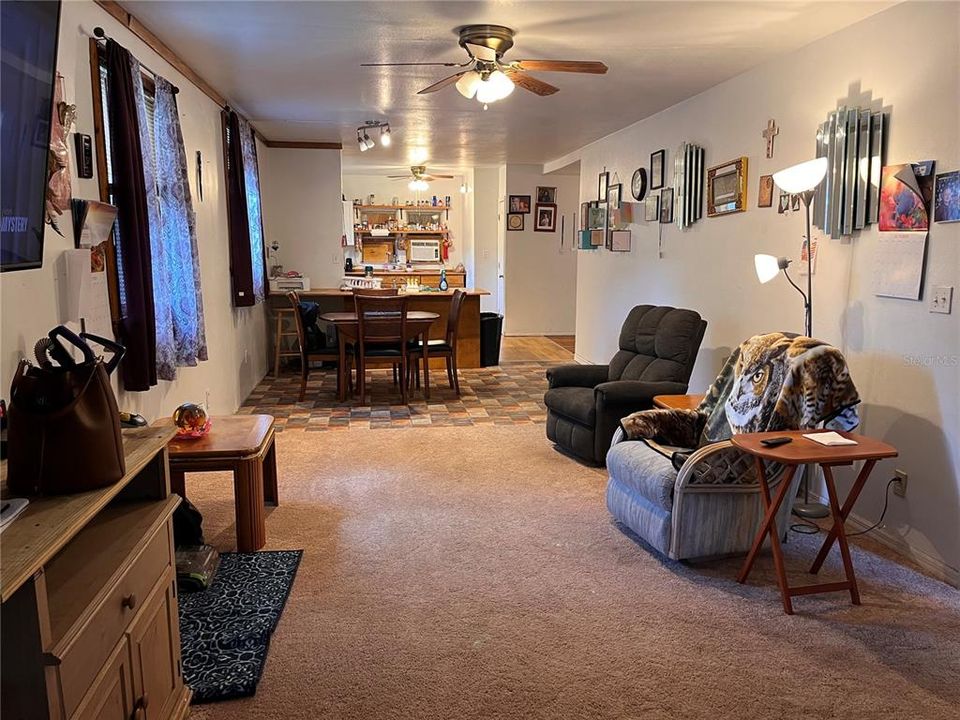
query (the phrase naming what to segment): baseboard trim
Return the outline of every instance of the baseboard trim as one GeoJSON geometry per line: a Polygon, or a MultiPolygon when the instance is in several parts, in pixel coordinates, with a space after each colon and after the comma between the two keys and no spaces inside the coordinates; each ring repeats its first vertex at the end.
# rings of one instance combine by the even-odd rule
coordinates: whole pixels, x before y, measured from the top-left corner
{"type": "MultiPolygon", "coordinates": [[[[940,558],[914,547],[901,536],[892,532],[885,527],[881,525],[871,531],[868,535],[889,549],[919,565],[929,575],[954,587],[960,589],[960,570],[949,565],[940,558]]],[[[873,525],[875,521],[868,521],[852,512],[847,519],[847,525],[858,531],[863,531],[873,525]]],[[[811,497],[824,504],[828,502],[827,498],[819,496],[816,492],[811,492],[811,497]]]]}
{"type": "Polygon", "coordinates": [[[579,354],[574,353],[574,361],[579,364],[587,365],[594,364],[588,359],[579,354]]]}

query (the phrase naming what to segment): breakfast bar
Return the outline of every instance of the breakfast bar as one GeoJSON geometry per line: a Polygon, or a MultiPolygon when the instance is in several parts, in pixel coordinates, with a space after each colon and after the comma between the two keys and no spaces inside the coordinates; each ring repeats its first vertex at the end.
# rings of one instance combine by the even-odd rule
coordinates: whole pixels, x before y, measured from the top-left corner
{"type": "MultiPolygon", "coordinates": [[[[466,296],[461,310],[457,349],[460,368],[480,368],[480,297],[491,294],[486,289],[465,289],[466,296]]],[[[438,316],[429,329],[430,339],[442,339],[445,332],[453,290],[435,290],[409,293],[409,310],[431,312],[438,316]]],[[[319,288],[298,292],[301,299],[319,303],[321,314],[332,312],[353,312],[353,292],[334,288],[319,288]]],[[[272,310],[286,309],[290,305],[284,293],[273,292],[270,296],[272,310]]]]}

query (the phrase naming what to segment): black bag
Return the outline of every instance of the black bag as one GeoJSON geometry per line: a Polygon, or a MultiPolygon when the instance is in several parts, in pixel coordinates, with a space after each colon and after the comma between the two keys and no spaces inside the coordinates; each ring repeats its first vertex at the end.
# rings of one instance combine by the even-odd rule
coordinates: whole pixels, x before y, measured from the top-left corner
{"type": "Polygon", "coordinates": [[[174,538],[176,547],[204,545],[204,539],[202,527],[203,517],[197,508],[187,499],[184,498],[173,514],[174,538]]]}

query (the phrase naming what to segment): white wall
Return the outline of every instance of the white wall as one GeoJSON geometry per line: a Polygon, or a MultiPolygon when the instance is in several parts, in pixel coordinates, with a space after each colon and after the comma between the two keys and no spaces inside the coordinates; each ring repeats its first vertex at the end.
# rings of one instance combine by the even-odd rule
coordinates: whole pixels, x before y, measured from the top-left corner
{"type": "MultiPolygon", "coordinates": [[[[390,180],[384,175],[360,174],[343,174],[343,192],[348,200],[360,199],[364,204],[371,193],[376,196],[376,204],[390,204],[393,198],[397,197],[400,204],[422,200],[431,201],[433,196],[437,196],[439,203],[443,203],[446,196],[451,197],[451,209],[447,218],[441,218],[447,225],[452,246],[446,266],[452,268],[462,261],[467,269],[472,273],[473,237],[465,235],[465,226],[469,223],[467,209],[467,198],[460,191],[461,184],[465,182],[466,176],[458,173],[453,179],[438,179],[430,183],[430,189],[419,193],[408,189],[408,179],[390,180]]],[[[393,174],[403,174],[399,171],[393,174]]]]}
{"type": "MultiPolygon", "coordinates": [[[[72,131],[94,135],[88,45],[94,27],[99,25],[149,67],[162,74],[181,89],[178,98],[186,155],[192,167],[197,149],[204,155],[204,201],[199,201],[194,173],[189,174],[196,216],[209,360],[191,368],[179,368],[175,382],[162,382],[147,393],[118,393],[120,408],[142,413],[149,419],[168,414],[183,401],[203,401],[208,389],[213,412],[233,413],[265,373],[267,366],[265,311],[263,307],[234,309],[231,304],[220,108],[93,2],[80,1],[63,3],[58,54],[58,70],[64,77],[65,101],[77,104],[77,122],[72,131]]],[[[62,320],[59,298],[64,286],[58,262],[63,251],[74,246],[69,210],[59,219],[66,239],[46,228],[43,267],[38,269],[0,275],[0,301],[2,305],[2,327],[0,333],[0,381],[5,395],[20,356],[31,357],[34,342],[62,320]]],[[[73,197],[99,199],[97,179],[78,180],[75,159],[71,157],[73,197]]]]}
{"type": "MultiPolygon", "coordinates": [[[[714,377],[728,351],[751,334],[773,330],[803,331],[802,307],[796,293],[782,278],[761,287],[755,279],[752,257],[760,251],[797,258],[803,231],[803,215],[756,207],[759,176],[813,157],[815,129],[830,110],[843,103],[890,110],[887,164],[936,159],[939,173],[960,168],[960,36],[960,4],[907,2],[773,62],[749,72],[547,165],[561,167],[577,157],[581,160],[581,196],[584,201],[595,197],[597,173],[605,166],[627,182],[636,167],[649,165],[649,153],[667,147],[669,169],[673,150],[684,140],[704,145],[708,167],[745,154],[749,157],[748,212],[720,218],[706,218],[685,232],[672,225],[663,226],[663,258],[657,257],[658,224],[634,226],[633,252],[625,256],[597,250],[579,253],[577,351],[585,361],[606,362],[615,350],[619,325],[630,307],[639,303],[661,303],[697,309],[710,322],[690,388],[700,392],[714,377]],[[761,133],[770,117],[781,127],[773,159],[766,159],[761,133]],[[922,51],[898,52],[905,38],[923,38],[922,51]]],[[[814,334],[845,351],[863,401],[861,430],[898,446],[900,458],[879,464],[855,511],[860,517],[874,519],[880,514],[886,481],[897,466],[911,473],[907,498],[891,497],[884,538],[956,581],[960,558],[960,416],[960,306],[949,316],[928,313],[927,303],[932,285],[958,285],[960,273],[960,224],[934,224],[929,234],[923,302],[876,297],[871,290],[871,271],[879,236],[874,227],[844,241],[823,241],[819,266],[814,278],[814,334]]]]}
{"type": "Polygon", "coordinates": [[[485,312],[496,312],[498,305],[497,295],[498,279],[497,259],[498,201],[502,196],[499,186],[499,170],[495,167],[489,168],[475,168],[473,189],[475,253],[475,285],[488,291],[492,294],[481,297],[481,310],[485,312]]]}
{"type": "Polygon", "coordinates": [[[312,288],[338,287],[342,277],[343,253],[341,246],[342,227],[341,150],[287,148],[260,148],[260,175],[263,204],[265,243],[268,247],[275,241],[280,242],[279,259],[285,270],[298,270],[310,279],[312,288]]]}
{"type": "Polygon", "coordinates": [[[531,213],[525,216],[524,230],[505,232],[505,290],[504,335],[574,334],[576,322],[576,303],[577,253],[573,248],[579,202],[579,176],[556,174],[544,175],[540,166],[520,165],[507,165],[504,197],[511,195],[531,195],[531,213]],[[557,215],[555,233],[534,231],[537,186],[557,187],[557,215]],[[565,220],[565,232],[561,234],[561,215],[565,220]]]}

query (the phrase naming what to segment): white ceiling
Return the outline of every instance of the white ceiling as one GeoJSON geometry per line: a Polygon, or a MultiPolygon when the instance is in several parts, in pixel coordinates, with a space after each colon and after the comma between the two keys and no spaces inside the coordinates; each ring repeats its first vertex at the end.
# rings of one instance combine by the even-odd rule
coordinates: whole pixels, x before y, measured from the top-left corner
{"type": "Polygon", "coordinates": [[[544,163],[761,64],[768,62],[890,6],[893,2],[453,2],[237,2],[190,0],[126,0],[125,6],[253,121],[270,140],[343,141],[345,169],[395,168],[421,161],[435,167],[459,168],[510,163],[544,163]],[[561,89],[554,96],[538,97],[518,87],[513,95],[483,111],[478,102],[461,97],[453,87],[420,97],[415,92],[458,70],[444,67],[363,68],[361,62],[463,61],[467,57],[457,44],[456,27],[472,23],[504,24],[517,30],[515,45],[505,58],[599,60],[610,66],[605,76],[558,73],[533,73],[561,89]],[[393,129],[394,146],[358,153],[355,128],[368,119],[389,119],[393,129]]]}

